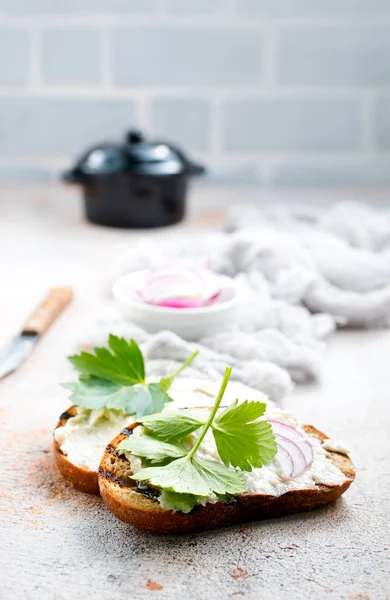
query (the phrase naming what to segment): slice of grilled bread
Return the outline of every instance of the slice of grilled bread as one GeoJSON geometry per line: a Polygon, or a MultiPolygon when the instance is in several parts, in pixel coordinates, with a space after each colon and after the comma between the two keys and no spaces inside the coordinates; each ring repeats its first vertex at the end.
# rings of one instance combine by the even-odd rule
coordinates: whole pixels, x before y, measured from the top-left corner
{"type": "MultiPolygon", "coordinates": [[[[68,460],[67,456],[62,452],[59,444],[54,436],[53,441],[55,459],[57,466],[64,478],[71,482],[75,488],[86,493],[99,495],[98,474],[97,472],[77,465],[68,460]]],[[[77,414],[77,407],[73,405],[62,414],[57,424],[56,429],[65,425],[68,420],[69,419],[77,414]]]]}
{"type": "MultiPolygon", "coordinates": [[[[117,448],[120,443],[131,434],[136,425],[135,423],[115,437],[107,447],[99,467],[99,485],[101,495],[105,503],[117,518],[141,530],[155,534],[174,534],[211,529],[231,523],[235,523],[258,520],[312,510],[338,499],[348,488],[356,475],[352,461],[344,454],[331,451],[329,455],[334,464],[345,474],[345,482],[339,485],[318,485],[314,488],[301,489],[286,492],[280,496],[248,493],[238,496],[234,503],[228,504],[220,501],[197,507],[189,514],[163,509],[153,497],[153,490],[141,492],[137,487],[137,482],[129,478],[132,474],[129,461],[122,455],[118,455],[117,448]]],[[[322,442],[329,438],[312,426],[305,425],[304,429],[307,433],[316,437],[322,442]]]]}

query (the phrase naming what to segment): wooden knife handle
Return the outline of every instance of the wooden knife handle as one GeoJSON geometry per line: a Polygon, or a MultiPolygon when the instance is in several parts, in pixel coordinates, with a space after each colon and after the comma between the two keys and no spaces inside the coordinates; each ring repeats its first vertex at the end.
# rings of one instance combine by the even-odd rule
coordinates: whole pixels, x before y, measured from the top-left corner
{"type": "Polygon", "coordinates": [[[73,294],[72,288],[66,287],[57,287],[51,289],[47,297],[35,310],[24,325],[22,332],[23,334],[29,333],[41,335],[46,331],[56,318],[66,307],[71,301],[73,294]]]}

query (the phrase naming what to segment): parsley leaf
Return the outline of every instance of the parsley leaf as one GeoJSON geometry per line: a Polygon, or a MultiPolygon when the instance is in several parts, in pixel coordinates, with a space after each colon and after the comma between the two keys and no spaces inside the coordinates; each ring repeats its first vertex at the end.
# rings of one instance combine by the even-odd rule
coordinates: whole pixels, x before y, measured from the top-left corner
{"type": "MultiPolygon", "coordinates": [[[[180,458],[174,458],[167,464],[156,466],[148,466],[133,474],[132,478],[139,481],[146,481],[150,484],[174,495],[165,494],[162,500],[165,506],[174,510],[178,510],[189,511],[191,506],[200,503],[198,498],[205,498],[213,494],[224,497],[243,493],[246,489],[244,474],[234,469],[238,467],[243,471],[251,471],[254,466],[259,467],[271,460],[278,450],[271,427],[267,422],[256,420],[264,414],[266,404],[256,401],[239,404],[237,400],[220,414],[216,416],[232,370],[228,367],[214,405],[206,422],[202,424],[201,414],[189,410],[166,413],[146,417],[141,420],[145,428],[149,428],[151,435],[146,436],[151,447],[138,448],[139,456],[151,459],[160,448],[159,459],[164,455],[163,446],[181,447],[176,442],[202,426],[200,434],[192,448],[180,458]],[[196,454],[207,432],[211,427],[222,463],[202,458],[196,454]]],[[[165,460],[173,457],[165,455],[165,460]]]]}
{"type": "Polygon", "coordinates": [[[259,468],[273,458],[277,451],[277,446],[271,425],[265,421],[257,421],[265,412],[266,404],[254,401],[245,401],[239,405],[237,400],[219,415],[218,415],[212,424],[213,433],[219,455],[224,464],[247,471],[251,471],[252,467],[259,468]]]}
{"type": "Polygon", "coordinates": [[[139,481],[147,481],[151,484],[169,491],[206,497],[213,493],[223,494],[227,493],[234,494],[244,493],[245,489],[245,480],[242,474],[228,468],[224,465],[219,463],[204,460],[187,455],[187,456],[175,460],[165,466],[153,467],[148,467],[139,471],[132,477],[139,481]]]}
{"type": "Polygon", "coordinates": [[[136,418],[147,414],[151,414],[155,412],[161,411],[165,404],[173,400],[160,388],[159,383],[153,383],[151,384],[138,384],[128,388],[132,391],[132,395],[130,399],[127,403],[124,409],[127,414],[134,414],[136,418]]]}
{"type": "Polygon", "coordinates": [[[145,428],[160,439],[164,441],[181,439],[196,430],[203,425],[205,421],[201,416],[198,411],[185,410],[179,411],[166,411],[160,414],[146,416],[139,419],[139,422],[143,424],[145,428]]]}
{"type": "Polygon", "coordinates": [[[86,375],[91,375],[105,379],[113,383],[121,385],[132,385],[138,383],[145,383],[145,372],[143,356],[139,347],[133,339],[128,342],[124,339],[110,334],[108,341],[109,349],[104,347],[100,348],[94,348],[95,355],[87,352],[82,352],[78,355],[69,357],[69,360],[77,370],[86,375]]]}
{"type": "MultiPolygon", "coordinates": [[[[205,498],[191,494],[182,494],[165,490],[164,489],[158,499],[158,501],[161,507],[166,510],[179,511],[185,514],[189,514],[194,507],[205,502],[205,498]]],[[[236,497],[228,494],[222,495],[217,495],[218,499],[227,504],[230,504],[236,502],[236,497]]]]}
{"type": "Polygon", "coordinates": [[[186,456],[173,461],[167,465],[156,467],[148,467],[140,470],[132,477],[139,481],[147,481],[151,484],[169,491],[187,494],[196,494],[202,496],[209,496],[210,489],[206,482],[204,482],[201,475],[193,465],[192,461],[186,456]]]}
{"type": "Polygon", "coordinates": [[[79,382],[67,383],[62,385],[71,391],[70,400],[76,405],[93,410],[104,408],[122,410],[131,415],[139,417],[161,411],[164,405],[171,400],[167,392],[176,375],[189,365],[198,353],[194,352],[180,368],[169,376],[156,383],[147,384],[145,380],[145,369],[144,360],[141,350],[133,339],[128,342],[124,339],[110,334],[108,341],[108,347],[94,348],[94,354],[85,352],[69,357],[70,361],[80,373],[79,382]]]}
{"type": "Polygon", "coordinates": [[[160,505],[163,509],[168,510],[179,511],[187,515],[193,508],[199,504],[199,497],[195,495],[191,494],[182,494],[165,490],[163,490],[158,500],[160,505]]]}
{"type": "Polygon", "coordinates": [[[75,405],[93,410],[101,409],[105,407],[111,409],[124,410],[124,406],[128,404],[131,399],[133,392],[131,387],[118,385],[102,378],[85,378],[77,382],[65,383],[61,386],[71,391],[70,400],[75,405]]]}
{"type": "Polygon", "coordinates": [[[182,447],[176,444],[164,443],[150,436],[145,435],[141,436],[134,436],[134,435],[122,441],[118,447],[118,451],[130,451],[136,456],[148,459],[153,463],[163,462],[167,460],[167,458],[179,458],[186,455],[187,451],[182,447]]]}
{"type": "Polygon", "coordinates": [[[121,386],[104,379],[93,377],[84,377],[78,382],[61,384],[67,389],[71,391],[70,399],[75,405],[93,410],[104,408],[122,410],[130,415],[135,415],[136,418],[156,412],[161,411],[165,404],[172,400],[160,387],[158,383],[148,384],[136,384],[132,386],[121,386]]]}
{"type": "Polygon", "coordinates": [[[194,461],[198,469],[202,474],[203,479],[208,483],[210,490],[216,494],[221,495],[230,494],[235,495],[245,492],[246,488],[245,478],[243,474],[229,468],[223,464],[198,457],[191,459],[194,461]]]}

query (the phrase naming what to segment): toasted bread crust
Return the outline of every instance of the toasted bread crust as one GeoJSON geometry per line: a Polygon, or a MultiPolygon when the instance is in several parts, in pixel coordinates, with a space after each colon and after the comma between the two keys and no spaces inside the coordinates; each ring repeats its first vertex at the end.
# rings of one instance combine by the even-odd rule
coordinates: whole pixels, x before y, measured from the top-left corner
{"type": "MultiPolygon", "coordinates": [[[[162,509],[157,501],[147,498],[136,490],[136,485],[131,486],[131,480],[125,481],[119,474],[126,471],[125,465],[127,461],[116,454],[116,449],[120,443],[137,425],[133,425],[116,437],[107,447],[99,468],[99,485],[101,495],[105,503],[117,518],[141,530],[155,534],[174,534],[211,529],[224,525],[248,521],[254,521],[301,512],[309,511],[336,500],[348,489],[355,476],[355,470],[352,462],[347,455],[334,452],[329,452],[335,465],[344,473],[346,480],[342,485],[319,485],[315,488],[290,491],[280,496],[274,496],[262,494],[246,494],[239,496],[233,504],[218,502],[197,507],[189,514],[162,509]]],[[[311,426],[303,426],[306,432],[316,436],[322,441],[328,439],[326,435],[311,426]]]]}
{"type": "MultiPolygon", "coordinates": [[[[71,482],[76,489],[91,494],[100,495],[98,480],[98,475],[96,471],[92,471],[76,465],[69,461],[66,455],[63,454],[58,443],[54,437],[53,440],[53,444],[55,460],[59,470],[65,479],[71,482]]],[[[76,415],[77,409],[73,404],[67,411],[62,414],[56,427],[57,428],[65,425],[68,419],[76,415]]]]}

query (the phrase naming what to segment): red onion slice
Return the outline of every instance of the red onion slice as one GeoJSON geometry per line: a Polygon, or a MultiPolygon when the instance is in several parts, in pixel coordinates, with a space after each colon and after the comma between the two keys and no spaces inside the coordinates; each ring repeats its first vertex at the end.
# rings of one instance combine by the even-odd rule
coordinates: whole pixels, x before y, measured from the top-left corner
{"type": "Polygon", "coordinates": [[[276,455],[276,459],[277,459],[280,465],[282,470],[286,477],[292,477],[294,470],[294,464],[292,458],[287,450],[282,446],[278,446],[278,451],[276,455]]]}
{"type": "Polygon", "coordinates": [[[169,299],[161,301],[156,304],[157,306],[175,308],[197,308],[203,305],[199,301],[195,300],[181,298],[175,298],[173,299],[169,299]]]}
{"type": "Polygon", "coordinates": [[[142,299],[147,303],[165,307],[182,308],[192,308],[204,306],[211,303],[217,299],[220,293],[220,288],[217,276],[207,269],[200,267],[180,266],[164,267],[150,271],[145,280],[144,285],[141,291],[142,299]]]}
{"type": "Polygon", "coordinates": [[[300,449],[304,455],[308,467],[312,463],[313,459],[313,450],[311,445],[309,441],[298,431],[294,428],[282,422],[275,420],[270,420],[268,421],[271,425],[275,436],[280,435],[294,442],[300,449]]]}
{"type": "Polygon", "coordinates": [[[303,435],[293,427],[284,423],[280,421],[274,420],[267,421],[271,424],[274,432],[274,434],[279,434],[289,438],[293,440],[303,440],[305,439],[303,435]]]}
{"type": "Polygon", "coordinates": [[[292,477],[297,477],[303,474],[307,467],[307,463],[304,455],[302,451],[296,443],[289,439],[285,437],[275,434],[275,438],[279,447],[285,449],[292,460],[293,466],[292,477]]]}
{"type": "Polygon", "coordinates": [[[304,439],[303,441],[298,443],[296,442],[300,449],[303,453],[304,454],[307,465],[308,467],[313,461],[313,449],[309,441],[304,439]]]}

